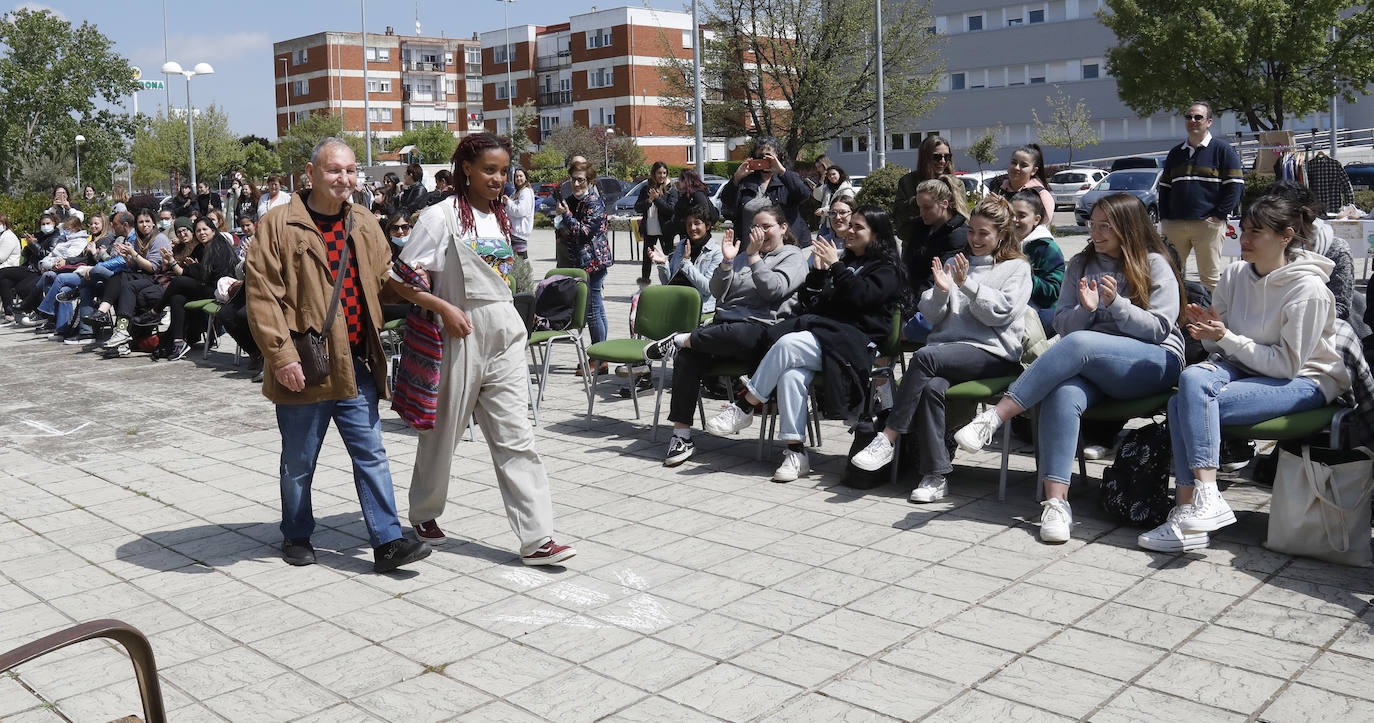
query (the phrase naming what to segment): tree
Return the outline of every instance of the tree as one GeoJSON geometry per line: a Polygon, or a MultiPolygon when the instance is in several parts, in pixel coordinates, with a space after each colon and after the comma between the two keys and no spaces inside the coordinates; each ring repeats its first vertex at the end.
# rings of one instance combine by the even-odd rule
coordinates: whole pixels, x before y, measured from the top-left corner
{"type": "Polygon", "coordinates": [[[1002,128],[999,124],[996,128],[988,128],[986,132],[969,146],[967,150],[968,155],[973,159],[978,166],[981,174],[984,165],[990,165],[996,163],[997,159],[996,150],[1000,146],[999,138],[1002,134],[1002,128]]]}
{"type": "MultiPolygon", "coordinates": [[[[715,32],[702,40],[703,126],[710,136],[772,135],[782,142],[789,157],[795,159],[806,146],[839,136],[855,127],[877,122],[876,57],[873,46],[874,0],[702,0],[702,19],[715,32]]],[[[935,26],[927,1],[883,0],[884,28],[885,119],[892,124],[925,115],[937,104],[933,94],[942,71],[939,59],[943,38],[919,29],[935,26]]],[[[686,116],[694,102],[691,58],[670,57],[660,65],[666,104],[686,116]]],[[[664,45],[673,48],[674,38],[664,38],[664,45]]],[[[687,133],[691,124],[684,121],[681,130],[687,133]]]]}
{"type": "Polygon", "coordinates": [[[90,148],[83,146],[82,161],[83,178],[108,178],[110,167],[135,127],[130,118],[102,106],[118,106],[136,87],[128,60],[113,51],[113,42],[88,22],[76,27],[47,10],[18,9],[0,16],[0,44],[5,54],[0,59],[0,164],[6,168],[6,179],[13,168],[40,153],[75,158],[74,137],[79,132],[87,137],[90,148]],[[92,141],[103,134],[100,142],[92,141]]]}
{"type": "Polygon", "coordinates": [[[292,125],[286,135],[282,136],[277,146],[277,154],[280,159],[283,171],[294,176],[303,172],[315,145],[326,138],[334,137],[344,141],[351,147],[360,163],[366,160],[366,142],[360,134],[344,132],[342,116],[323,113],[311,113],[304,119],[292,125]]]}
{"type": "MultiPolygon", "coordinates": [[[[135,137],[132,152],[135,187],[160,186],[170,176],[176,176],[181,182],[189,182],[189,142],[187,124],[184,114],[172,117],[161,114],[148,120],[135,137]]],[[[244,157],[244,149],[236,136],[229,131],[227,117],[221,108],[211,105],[195,115],[195,147],[197,180],[206,182],[215,188],[218,176],[241,169],[244,157]]]]}
{"type": "Polygon", "coordinates": [[[1325,110],[1333,94],[1352,102],[1374,82],[1374,13],[1355,0],[1233,0],[1189,5],[1186,10],[1175,0],[1107,0],[1107,8],[1098,13],[1103,23],[1117,35],[1118,43],[1107,51],[1106,71],[1116,79],[1119,95],[1125,103],[1142,116],[1161,111],[1182,111],[1198,100],[1210,102],[1214,113],[1234,111],[1255,131],[1284,128],[1286,119],[1325,110]],[[1330,38],[1334,26],[1337,40],[1330,38]]]}
{"type": "Polygon", "coordinates": [[[260,187],[266,177],[281,174],[282,170],[281,161],[276,152],[266,145],[254,141],[244,145],[242,168],[244,174],[260,187]]]}
{"type": "Polygon", "coordinates": [[[407,130],[390,140],[388,150],[395,151],[412,144],[419,152],[423,163],[447,163],[452,157],[458,142],[454,133],[439,125],[432,125],[407,130]]]}
{"type": "Polygon", "coordinates": [[[514,122],[512,132],[509,138],[512,147],[514,160],[518,163],[521,156],[530,151],[532,144],[527,131],[537,123],[539,115],[538,110],[533,101],[528,100],[520,106],[514,109],[514,122]]]}
{"type": "Polygon", "coordinates": [[[594,133],[592,129],[586,126],[572,125],[559,128],[551,133],[544,143],[544,148],[556,150],[564,159],[574,155],[584,155],[597,166],[604,155],[601,135],[594,133]]]}
{"type": "Polygon", "coordinates": [[[1073,152],[1076,147],[1080,148],[1098,144],[1097,134],[1091,123],[1091,115],[1084,101],[1080,98],[1076,102],[1064,93],[1063,89],[1056,86],[1057,95],[1045,97],[1050,110],[1047,122],[1042,122],[1036,110],[1032,107],[1032,114],[1038,136],[1043,143],[1057,147],[1066,147],[1068,151],[1068,165],[1072,166],[1073,152]]]}

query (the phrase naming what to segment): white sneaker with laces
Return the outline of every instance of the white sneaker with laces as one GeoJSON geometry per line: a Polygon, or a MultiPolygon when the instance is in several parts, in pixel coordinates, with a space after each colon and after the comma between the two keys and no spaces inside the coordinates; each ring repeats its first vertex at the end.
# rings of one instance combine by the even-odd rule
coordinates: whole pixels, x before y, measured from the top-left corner
{"type": "Polygon", "coordinates": [[[851,460],[855,467],[867,471],[875,471],[892,461],[894,454],[894,446],[884,433],[878,432],[866,447],[854,455],[851,460]]]}
{"type": "Polygon", "coordinates": [[[998,417],[994,408],[990,408],[976,415],[973,420],[958,431],[955,435],[955,440],[959,447],[965,451],[972,453],[979,452],[991,442],[997,430],[1002,423],[998,417]]]}
{"type": "Polygon", "coordinates": [[[725,436],[734,434],[750,426],[752,422],[752,416],[735,404],[730,404],[720,413],[710,419],[706,425],[707,431],[718,436],[725,436]]]}
{"type": "Polygon", "coordinates": [[[1040,526],[1039,536],[1042,542],[1058,544],[1066,542],[1071,538],[1072,512],[1069,504],[1066,500],[1051,498],[1041,502],[1043,508],[1040,526]]]}
{"type": "Polygon", "coordinates": [[[805,451],[797,452],[790,449],[784,449],[782,461],[771,479],[776,482],[790,482],[809,474],[809,458],[805,451]]]}
{"type": "Polygon", "coordinates": [[[112,349],[127,344],[131,341],[131,337],[128,331],[124,329],[116,328],[109,338],[101,345],[106,349],[112,349]]]}
{"type": "Polygon", "coordinates": [[[1177,522],[1182,533],[1210,533],[1236,522],[1235,515],[1217,488],[1198,486],[1195,491],[1192,504],[1186,507],[1190,507],[1190,514],[1180,514],[1177,522]]]}
{"type": "Polygon", "coordinates": [[[910,495],[909,500],[914,503],[928,503],[937,501],[948,495],[948,481],[943,475],[925,475],[919,484],[910,495]]]}
{"type": "Polygon", "coordinates": [[[1179,520],[1194,513],[1192,504],[1178,505],[1171,510],[1165,523],[1149,531],[1139,534],[1137,540],[1138,546],[1144,549],[1158,552],[1173,553],[1184,552],[1204,548],[1209,545],[1210,539],[1208,533],[1184,533],[1180,527],[1179,520]]]}

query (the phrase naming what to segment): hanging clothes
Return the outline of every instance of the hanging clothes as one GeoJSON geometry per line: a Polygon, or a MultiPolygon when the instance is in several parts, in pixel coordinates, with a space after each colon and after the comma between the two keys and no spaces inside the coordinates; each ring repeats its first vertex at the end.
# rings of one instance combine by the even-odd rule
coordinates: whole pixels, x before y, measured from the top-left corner
{"type": "Polygon", "coordinates": [[[1308,162],[1308,170],[1310,178],[1309,186],[1317,198],[1325,207],[1327,211],[1334,214],[1342,207],[1354,203],[1354,194],[1351,182],[1346,172],[1337,160],[1320,152],[1308,162]]]}

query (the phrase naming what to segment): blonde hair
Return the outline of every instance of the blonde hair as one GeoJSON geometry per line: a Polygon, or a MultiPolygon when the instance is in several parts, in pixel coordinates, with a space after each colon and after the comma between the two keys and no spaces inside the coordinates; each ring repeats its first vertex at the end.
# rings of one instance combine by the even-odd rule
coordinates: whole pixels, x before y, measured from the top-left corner
{"type": "Polygon", "coordinates": [[[969,217],[970,212],[964,190],[963,183],[953,176],[946,174],[935,178],[922,181],[916,188],[916,194],[925,193],[936,201],[945,201],[949,203],[949,209],[965,218],[969,217]]]}
{"type": "Polygon", "coordinates": [[[1014,215],[1010,203],[999,195],[991,194],[980,202],[972,211],[970,217],[980,217],[992,222],[999,235],[998,245],[993,254],[994,262],[1000,262],[1018,258],[1023,259],[1027,258],[1021,250],[1015,231],[1014,215]]]}

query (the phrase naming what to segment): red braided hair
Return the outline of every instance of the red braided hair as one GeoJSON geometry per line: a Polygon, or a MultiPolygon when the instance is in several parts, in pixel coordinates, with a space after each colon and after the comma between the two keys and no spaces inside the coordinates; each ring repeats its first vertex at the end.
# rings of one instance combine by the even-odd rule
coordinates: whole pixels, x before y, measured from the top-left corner
{"type": "MultiPolygon", "coordinates": [[[[467,135],[458,145],[451,159],[453,166],[452,172],[455,191],[455,206],[459,212],[460,229],[465,232],[474,227],[475,221],[472,208],[467,196],[469,180],[462,168],[464,162],[473,162],[485,152],[495,149],[505,150],[509,158],[513,153],[508,140],[489,133],[467,135]]],[[[512,234],[512,226],[504,205],[494,201],[490,205],[490,212],[494,214],[504,235],[509,240],[512,234]]]]}

